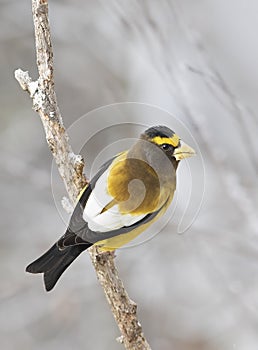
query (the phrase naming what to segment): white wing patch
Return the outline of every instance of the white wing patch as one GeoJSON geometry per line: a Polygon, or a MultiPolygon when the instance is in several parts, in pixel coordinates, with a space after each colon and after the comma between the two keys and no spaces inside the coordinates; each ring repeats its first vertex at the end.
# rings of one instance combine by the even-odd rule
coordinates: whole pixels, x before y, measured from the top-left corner
{"type": "Polygon", "coordinates": [[[83,212],[83,219],[88,223],[88,227],[93,231],[106,232],[121,228],[125,226],[129,226],[139,221],[144,218],[147,214],[138,215],[124,214],[120,214],[118,204],[105,211],[101,213],[104,208],[113,200],[113,197],[108,194],[107,189],[107,180],[109,173],[109,169],[107,169],[101,176],[98,180],[92,192],[89,197],[83,212]]]}
{"type": "Polygon", "coordinates": [[[93,218],[99,214],[108,203],[113,200],[113,197],[108,194],[107,189],[107,180],[109,172],[109,167],[100,177],[97,181],[95,186],[89,197],[85,207],[84,209],[83,216],[84,220],[88,222],[88,218],[93,218]]]}

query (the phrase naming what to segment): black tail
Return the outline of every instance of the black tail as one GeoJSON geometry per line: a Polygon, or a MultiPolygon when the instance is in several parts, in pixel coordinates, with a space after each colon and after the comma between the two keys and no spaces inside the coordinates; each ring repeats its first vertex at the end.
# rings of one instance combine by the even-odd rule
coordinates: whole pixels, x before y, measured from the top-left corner
{"type": "Polygon", "coordinates": [[[44,273],[44,282],[46,291],[50,291],[55,285],[60,277],[63,273],[69,266],[81,253],[92,245],[91,243],[87,244],[82,244],[68,247],[60,251],[56,243],[49,250],[36,260],[26,267],[26,271],[32,273],[44,273]]]}

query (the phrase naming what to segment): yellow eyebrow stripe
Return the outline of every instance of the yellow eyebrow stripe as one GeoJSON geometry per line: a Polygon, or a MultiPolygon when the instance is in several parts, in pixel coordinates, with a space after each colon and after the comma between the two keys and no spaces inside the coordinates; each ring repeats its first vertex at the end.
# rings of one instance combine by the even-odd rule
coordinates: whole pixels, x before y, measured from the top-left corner
{"type": "Polygon", "coordinates": [[[171,138],[165,137],[155,136],[151,141],[157,144],[158,145],[165,144],[169,144],[173,146],[173,147],[177,147],[180,141],[180,137],[179,139],[178,135],[174,134],[171,138]]]}

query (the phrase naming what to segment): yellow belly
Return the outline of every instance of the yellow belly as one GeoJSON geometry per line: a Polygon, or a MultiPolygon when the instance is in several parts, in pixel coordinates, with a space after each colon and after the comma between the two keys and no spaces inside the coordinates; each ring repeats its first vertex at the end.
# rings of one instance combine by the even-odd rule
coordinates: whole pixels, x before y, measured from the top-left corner
{"type": "Polygon", "coordinates": [[[151,225],[152,222],[147,222],[149,223],[144,224],[128,233],[123,234],[115,236],[111,238],[105,240],[99,241],[93,245],[97,245],[100,249],[102,251],[111,251],[121,247],[125,245],[131,241],[135,238],[151,225]]]}
{"type": "Polygon", "coordinates": [[[164,214],[167,208],[171,202],[173,198],[173,194],[168,200],[159,213],[150,221],[137,227],[131,231],[130,232],[115,236],[105,240],[99,241],[94,244],[95,245],[99,247],[101,251],[112,251],[125,245],[131,241],[139,235],[144,231],[153,223],[164,214]]]}

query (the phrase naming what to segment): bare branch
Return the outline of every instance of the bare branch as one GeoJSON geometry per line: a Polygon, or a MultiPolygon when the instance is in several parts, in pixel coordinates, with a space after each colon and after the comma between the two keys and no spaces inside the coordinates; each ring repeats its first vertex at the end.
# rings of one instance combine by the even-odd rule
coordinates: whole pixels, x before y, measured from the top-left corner
{"type": "MultiPolygon", "coordinates": [[[[65,184],[69,196],[74,204],[77,197],[80,192],[87,183],[87,181],[83,173],[84,162],[82,156],[74,154],[70,145],[68,136],[64,127],[62,119],[57,103],[56,95],[54,89],[53,66],[53,55],[48,17],[48,4],[47,0],[32,0],[32,5],[33,19],[35,30],[35,36],[37,63],[39,77],[37,81],[32,81],[28,73],[18,69],[15,72],[15,76],[23,90],[27,91],[32,99],[34,110],[40,115],[46,135],[46,140],[58,167],[59,172],[65,184]]],[[[126,349],[151,350],[143,334],[141,326],[137,318],[136,312],[137,306],[129,297],[118,274],[114,261],[114,253],[108,253],[99,254],[97,248],[93,247],[90,251],[91,259],[96,271],[97,277],[103,289],[113,314],[121,333],[120,342],[123,343],[126,349]]]]}

